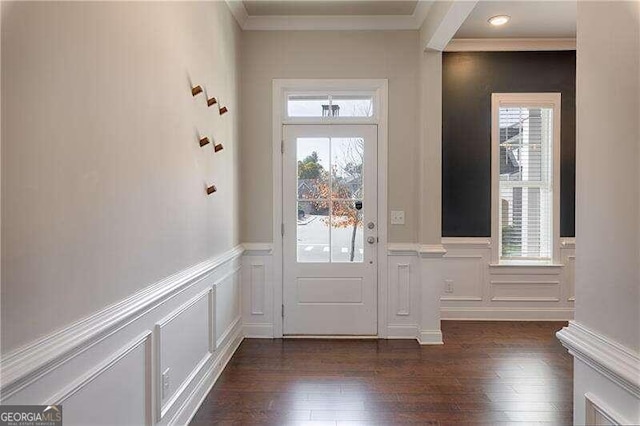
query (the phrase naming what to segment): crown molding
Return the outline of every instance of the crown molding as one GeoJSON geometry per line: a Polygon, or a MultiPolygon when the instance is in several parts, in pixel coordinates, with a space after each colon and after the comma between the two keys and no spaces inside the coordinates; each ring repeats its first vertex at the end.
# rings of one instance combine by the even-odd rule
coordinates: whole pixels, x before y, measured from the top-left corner
{"type": "Polygon", "coordinates": [[[343,15],[311,16],[285,16],[249,15],[241,0],[225,0],[229,8],[242,30],[253,31],[288,31],[303,30],[326,31],[353,30],[418,30],[428,14],[432,4],[432,0],[419,0],[412,15],[361,15],[347,16],[343,15]]]}
{"type": "Polygon", "coordinates": [[[249,16],[247,11],[242,0],[225,0],[226,3],[232,14],[236,20],[241,29],[243,29],[249,16]]]}
{"type": "Polygon", "coordinates": [[[505,38],[489,38],[487,39],[454,39],[449,42],[444,49],[445,52],[462,52],[491,51],[551,51],[576,50],[576,38],[513,38],[509,39],[505,38]]]}
{"type": "Polygon", "coordinates": [[[429,13],[434,2],[434,0],[419,0],[417,3],[412,16],[416,24],[416,29],[420,29],[425,20],[429,13]]]}

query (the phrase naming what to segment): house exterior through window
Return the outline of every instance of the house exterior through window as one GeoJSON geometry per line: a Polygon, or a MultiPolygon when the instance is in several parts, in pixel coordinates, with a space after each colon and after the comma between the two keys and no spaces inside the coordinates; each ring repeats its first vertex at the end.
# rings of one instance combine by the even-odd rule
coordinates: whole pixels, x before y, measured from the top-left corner
{"type": "Polygon", "coordinates": [[[502,264],[516,263],[549,264],[557,260],[559,233],[559,177],[560,117],[560,93],[541,93],[537,94],[492,94],[492,236],[494,251],[494,262],[502,264]]]}

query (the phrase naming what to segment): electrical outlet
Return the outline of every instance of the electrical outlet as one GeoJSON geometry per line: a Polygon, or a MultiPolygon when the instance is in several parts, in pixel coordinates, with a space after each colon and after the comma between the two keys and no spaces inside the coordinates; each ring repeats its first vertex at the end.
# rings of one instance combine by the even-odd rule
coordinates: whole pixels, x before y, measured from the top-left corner
{"type": "Polygon", "coordinates": [[[163,398],[167,397],[169,392],[170,386],[170,368],[167,368],[162,374],[162,396],[163,398]]]}
{"type": "Polygon", "coordinates": [[[454,291],[453,279],[446,279],[445,282],[445,293],[453,293],[454,291]]]}
{"type": "Polygon", "coordinates": [[[404,225],[405,223],[405,212],[403,211],[391,211],[391,224],[394,225],[404,225]]]}

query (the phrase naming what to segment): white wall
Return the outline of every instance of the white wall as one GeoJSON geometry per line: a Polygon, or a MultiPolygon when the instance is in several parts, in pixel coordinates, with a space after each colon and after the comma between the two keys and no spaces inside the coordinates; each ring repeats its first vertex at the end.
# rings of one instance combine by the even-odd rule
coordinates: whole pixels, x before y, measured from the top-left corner
{"type": "Polygon", "coordinates": [[[615,421],[624,424],[640,424],[640,418],[640,115],[640,2],[578,2],[577,29],[577,152],[576,231],[577,243],[575,267],[576,292],[575,321],[559,333],[559,337],[576,358],[574,376],[574,424],[583,424],[592,420],[586,415],[587,395],[599,401],[603,412],[615,421]]]}
{"type": "Polygon", "coordinates": [[[417,206],[418,100],[418,31],[247,31],[243,34],[242,55],[242,113],[243,117],[242,138],[242,185],[244,197],[242,203],[242,240],[251,243],[272,241],[272,129],[272,78],[389,78],[389,210],[405,210],[406,225],[389,225],[389,241],[416,242],[417,222],[417,206]]]}
{"type": "Polygon", "coordinates": [[[0,404],[63,404],[64,424],[187,424],[243,338],[241,307],[241,248],[239,244],[238,182],[239,72],[240,30],[224,2],[78,2],[2,3],[2,230],[2,344],[0,404]],[[191,97],[191,81],[201,85],[231,111],[225,116],[206,106],[205,96],[191,97]],[[198,131],[224,145],[225,149],[214,155],[212,146],[199,148],[198,131]],[[219,192],[205,196],[205,183],[215,183],[219,192]],[[166,370],[169,376],[167,388],[161,387],[166,370]]]}
{"type": "Polygon", "coordinates": [[[639,157],[640,153],[640,71],[639,62],[640,40],[640,4],[636,2],[589,2],[578,4],[577,105],[577,180],[576,232],[578,244],[576,255],[576,320],[606,335],[632,349],[640,352],[640,187],[639,157]]]}
{"type": "Polygon", "coordinates": [[[240,30],[223,2],[2,2],[2,349],[4,353],[119,300],[164,277],[232,248],[239,242],[238,198],[239,58],[240,30]],[[190,80],[204,87],[231,110],[222,117],[206,104],[203,96],[193,99],[190,93],[190,80]],[[213,156],[211,145],[202,150],[197,143],[197,131],[224,143],[225,150],[213,156]],[[219,192],[207,197],[204,193],[205,181],[215,183],[219,192]]]}

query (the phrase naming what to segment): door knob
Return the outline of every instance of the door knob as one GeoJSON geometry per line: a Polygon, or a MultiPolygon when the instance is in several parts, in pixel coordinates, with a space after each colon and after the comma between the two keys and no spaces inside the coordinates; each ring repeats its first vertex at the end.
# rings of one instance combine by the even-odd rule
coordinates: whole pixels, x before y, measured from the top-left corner
{"type": "Polygon", "coordinates": [[[373,236],[367,238],[367,242],[370,244],[374,244],[375,240],[375,237],[371,237],[373,236]]]}

